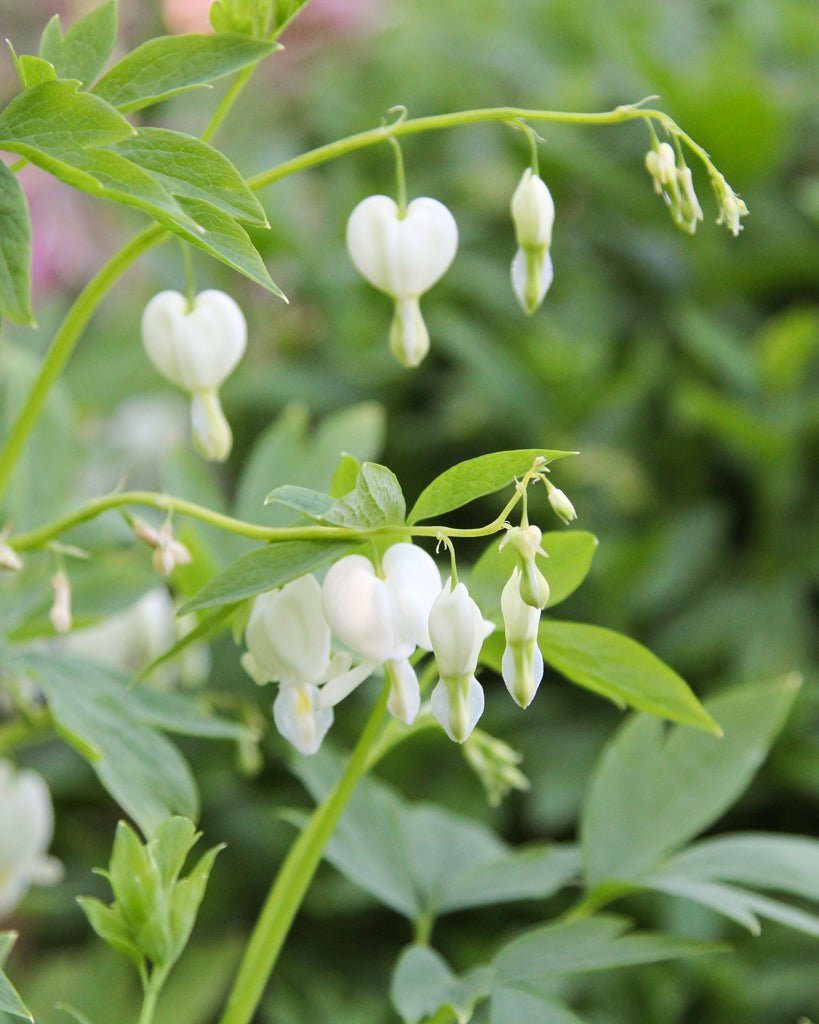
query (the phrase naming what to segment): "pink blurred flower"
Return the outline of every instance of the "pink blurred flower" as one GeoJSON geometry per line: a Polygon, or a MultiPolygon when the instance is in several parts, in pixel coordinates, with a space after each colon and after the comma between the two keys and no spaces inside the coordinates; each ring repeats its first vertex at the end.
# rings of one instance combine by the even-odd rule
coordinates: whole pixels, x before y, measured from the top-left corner
{"type": "Polygon", "coordinates": [[[173,33],[206,33],[212,31],[209,19],[211,0],[163,0],[162,9],[162,16],[168,30],[173,33]]]}

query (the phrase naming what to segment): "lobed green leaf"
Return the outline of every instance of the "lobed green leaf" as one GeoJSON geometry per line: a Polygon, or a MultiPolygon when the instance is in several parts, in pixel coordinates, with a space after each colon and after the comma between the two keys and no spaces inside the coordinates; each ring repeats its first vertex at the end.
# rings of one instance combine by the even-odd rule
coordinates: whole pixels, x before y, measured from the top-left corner
{"type": "Polygon", "coordinates": [[[389,525],[403,525],[406,509],[404,496],[395,474],[386,467],[370,462],[364,462],[357,476],[355,488],[335,502],[320,518],[328,524],[355,529],[366,529],[389,525]]]}
{"type": "Polygon", "coordinates": [[[575,453],[540,449],[527,449],[492,453],[460,463],[441,474],[424,489],[410,512],[407,522],[411,524],[440,515],[458,508],[478,498],[495,492],[509,486],[531,469],[536,458],[543,458],[545,464],[575,453]]]}
{"type": "Polygon", "coordinates": [[[279,48],[279,44],[238,34],[194,35],[160,36],[139,46],[111,68],[93,87],[94,93],[122,112],[129,112],[146,107],[183,91],[203,85],[254,64],[279,48]]]}
{"type": "Polygon", "coordinates": [[[454,973],[441,955],[429,946],[414,944],[405,948],[396,965],[391,982],[390,993],[393,1006],[404,1021],[410,1024],[433,1016],[442,1008],[450,1009],[458,1021],[470,1021],[476,1003],[488,996],[493,974],[492,968],[477,967],[459,976],[454,973]]]}
{"type": "Polygon", "coordinates": [[[135,135],[119,143],[116,148],[119,153],[145,170],[172,195],[195,199],[211,204],[230,216],[263,227],[269,227],[263,208],[239,172],[224,154],[201,140],[183,133],[162,128],[141,127],[135,135]]]}
{"type": "Polygon", "coordinates": [[[30,152],[49,151],[74,151],[94,147],[111,145],[126,138],[134,133],[134,129],[120,113],[99,97],[79,91],[79,81],[45,81],[28,89],[14,98],[0,114],[0,147],[30,158],[30,152]]]}
{"type": "Polygon", "coordinates": [[[76,21],[63,36],[59,15],[55,15],[48,23],[42,35],[39,50],[40,57],[52,64],[61,79],[76,79],[86,86],[90,85],[103,69],[113,50],[117,38],[118,22],[117,0],[107,0],[76,21]]]}
{"type": "Polygon", "coordinates": [[[772,682],[736,688],[707,702],[707,709],[721,724],[725,734],[720,740],[701,732],[680,727],[667,731],[661,722],[648,716],[635,716],[625,723],[606,747],[594,773],[582,810],[581,831],[586,877],[590,888],[613,881],[636,884],[659,868],[668,855],[714,822],[736,799],[753,777],[787,716],[799,686],[799,677],[789,676],[772,682]]]}
{"type": "Polygon", "coordinates": [[[288,484],[275,489],[268,494],[265,499],[265,505],[272,503],[280,504],[314,520],[321,520],[324,514],[336,504],[335,499],[329,495],[304,487],[288,484]]]}
{"type": "Polygon", "coordinates": [[[0,315],[15,321],[30,325],[34,324],[30,296],[31,228],[27,200],[15,175],[4,162],[0,161],[0,245],[0,315]]]}
{"type": "Polygon", "coordinates": [[[200,590],[181,610],[180,614],[240,601],[281,586],[334,560],[358,546],[358,541],[334,540],[298,540],[275,543],[248,553],[237,560],[200,590]]]}
{"type": "Polygon", "coordinates": [[[166,738],[139,720],[138,703],[126,686],[127,680],[117,672],[89,661],[60,654],[26,652],[23,662],[37,677],[61,735],[88,760],[103,785],[124,810],[137,822],[144,833],[149,834],[173,812],[195,818],[198,804],[197,790],[190,769],[177,750],[166,738]]]}

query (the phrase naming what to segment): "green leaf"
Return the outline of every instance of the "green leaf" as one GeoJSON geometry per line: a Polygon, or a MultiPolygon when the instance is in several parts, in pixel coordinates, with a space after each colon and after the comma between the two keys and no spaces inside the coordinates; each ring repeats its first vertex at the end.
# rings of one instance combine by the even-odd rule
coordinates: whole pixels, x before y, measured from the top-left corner
{"type": "Polygon", "coordinates": [[[32,87],[14,98],[0,114],[0,147],[27,157],[36,163],[38,153],[54,150],[71,152],[81,149],[111,145],[133,134],[135,130],[124,117],[103,100],[93,95],[79,91],[79,83],[75,81],[48,81],[32,87]]]}
{"type": "Polygon", "coordinates": [[[187,877],[177,882],[171,895],[170,906],[170,927],[172,946],[170,962],[175,961],[185,948],[193,928],[215,858],[226,844],[219,844],[204,854],[187,877]]]}
{"type": "Polygon", "coordinates": [[[326,512],[336,504],[335,499],[324,493],[307,488],[288,484],[275,489],[268,494],[265,499],[265,505],[272,503],[277,503],[315,520],[320,520],[326,512]]]}
{"type": "MultiPolygon", "coordinates": [[[[539,558],[538,564],[549,584],[550,594],[546,607],[551,607],[566,599],[585,579],[598,544],[596,536],[586,532],[570,530],[543,533],[541,547],[550,554],[548,559],[539,558]]],[[[501,621],[501,593],[519,559],[514,549],[508,544],[500,551],[500,541],[494,537],[469,574],[469,593],[480,607],[485,617],[501,621]]]]}
{"type": "MultiPolygon", "coordinates": [[[[190,645],[213,638],[229,628],[230,620],[236,610],[234,606],[226,604],[210,615],[206,617],[154,660],[134,679],[133,683],[137,684],[150,677],[155,670],[185,652],[190,645]]],[[[150,695],[149,700],[154,701],[154,694],[162,692],[152,689],[147,691],[150,695]]],[[[229,724],[215,719],[208,719],[215,724],[224,725],[229,724]]],[[[164,726],[169,731],[187,731],[164,726]]],[[[184,718],[189,719],[187,710],[184,718]]],[[[188,702],[192,711],[194,706],[188,702]]],[[[176,696],[163,694],[163,698],[167,696],[176,696]]]]}
{"type": "Polygon", "coordinates": [[[135,135],[117,145],[117,151],[147,171],[173,195],[197,199],[215,206],[230,216],[263,227],[269,227],[263,208],[239,172],[224,154],[201,140],[183,133],[161,128],[141,127],[135,135]]]}
{"type": "Polygon", "coordinates": [[[644,877],[656,871],[667,855],[713,823],[740,795],[764,759],[788,713],[799,686],[799,677],[789,676],[774,682],[738,687],[707,702],[706,708],[719,720],[725,733],[722,740],[691,729],[678,727],[668,730],[657,719],[637,715],[624,724],[603,752],[593,775],[582,813],[581,832],[587,880],[590,888],[612,881],[639,884],[644,877]]]}
{"type": "Polygon", "coordinates": [[[160,905],[162,892],[160,870],[151,858],[148,850],[131,827],[125,821],[120,821],[117,826],[109,870],[107,874],[116,903],[117,909],[123,920],[123,924],[134,936],[155,916],[160,905]]]}
{"type": "Polygon", "coordinates": [[[363,529],[389,525],[403,525],[406,509],[405,500],[398,480],[389,468],[370,462],[366,462],[361,465],[354,490],[340,498],[320,517],[328,524],[355,529],[363,529]]]}
{"type": "Polygon", "coordinates": [[[125,923],[117,907],[109,907],[95,898],[79,896],[77,901],[97,935],[117,952],[127,957],[140,969],[144,964],[144,956],[132,939],[130,930],[125,923]]]}
{"type": "Polygon", "coordinates": [[[245,229],[230,216],[217,207],[201,200],[179,195],[178,200],[179,206],[204,231],[188,230],[183,224],[157,216],[157,220],[180,237],[218,259],[281,298],[287,301],[283,292],[272,280],[259,254],[245,229]]]}
{"type": "Polygon", "coordinates": [[[406,947],[399,958],[392,977],[390,993],[393,1006],[404,1021],[410,1024],[435,1015],[443,1007],[449,1008],[459,1023],[464,1024],[470,1020],[476,1003],[488,996],[493,974],[491,968],[479,967],[457,977],[440,954],[429,946],[415,944],[406,947]]]}
{"type": "Polygon", "coordinates": [[[139,721],[139,702],[126,687],[127,679],[115,671],[68,655],[26,652],[23,661],[38,679],[61,735],[87,759],[108,792],[137,823],[145,834],[149,834],[173,812],[195,818],[198,802],[195,784],[189,768],[175,747],[160,734],[139,721]]]}
{"type": "Polygon", "coordinates": [[[582,920],[549,924],[532,929],[504,946],[493,961],[499,983],[536,992],[538,984],[562,976],[639,964],[660,962],[670,959],[719,951],[722,947],[663,934],[648,933],[624,934],[629,926],[628,920],[614,916],[600,915],[582,920]]]}
{"type": "MultiPolygon", "coordinates": [[[[262,433],[251,452],[238,485],[234,513],[238,518],[269,526],[285,526],[293,519],[287,510],[274,504],[264,505],[265,497],[274,488],[281,485],[297,485],[325,492],[329,490],[343,450],[351,453],[360,461],[375,458],[382,448],[385,431],[385,414],[382,406],[374,402],[362,402],[325,417],[312,428],[308,410],[300,403],[290,403],[274,423],[262,433]]],[[[355,479],[345,492],[353,490],[355,479]]]]}
{"type": "Polygon", "coordinates": [[[330,488],[330,493],[333,498],[340,498],[353,490],[361,468],[361,463],[352,454],[344,453],[334,473],[330,488]]]}
{"type": "Polygon", "coordinates": [[[639,710],[719,734],[721,728],[705,710],[681,677],[652,653],[634,640],[609,629],[586,624],[552,621],[542,621],[539,632],[539,644],[544,660],[571,681],[606,697],[620,706],[627,704],[639,710]]]}
{"type": "Polygon", "coordinates": [[[274,0],[219,0],[211,5],[209,13],[210,22],[215,31],[222,33],[229,32],[237,32],[261,38],[268,36],[270,30],[274,4],[274,0]]]}
{"type": "Polygon", "coordinates": [[[196,698],[177,693],[167,692],[154,687],[145,686],[129,689],[129,702],[132,706],[134,716],[142,724],[177,734],[215,739],[245,740],[255,735],[247,726],[214,716],[209,710],[203,709],[196,698]]]}
{"type": "Polygon", "coordinates": [[[588,1019],[579,1017],[562,1004],[524,990],[511,988],[501,985],[493,985],[491,997],[490,1016],[490,1024],[521,1024],[525,1021],[535,1021],[539,1024],[589,1024],[588,1019]]]}
{"type": "Polygon", "coordinates": [[[34,1022],[34,1018],[25,1006],[18,994],[5,974],[1,969],[17,937],[17,932],[0,932],[0,1011],[34,1022]]]}
{"type": "Polygon", "coordinates": [[[78,79],[86,87],[101,73],[116,43],[118,25],[117,0],[107,0],[73,23],[63,38],[59,17],[55,15],[49,22],[41,38],[39,56],[52,63],[61,79],[78,79]]]}
{"type": "Polygon", "coordinates": [[[181,816],[173,816],[162,823],[151,838],[147,846],[148,854],[158,869],[161,883],[165,889],[170,889],[177,880],[190,851],[200,836],[193,822],[181,816]]]}
{"type": "Polygon", "coordinates": [[[44,82],[56,80],[58,76],[54,66],[48,61],[29,55],[21,55],[18,64],[18,68],[25,86],[29,88],[44,82]]]}
{"type": "MultiPolygon", "coordinates": [[[[428,803],[406,803],[389,786],[367,778],[360,783],[326,850],[327,859],[353,882],[409,919],[494,903],[548,897],[577,878],[581,865],[578,851],[574,847],[542,846],[513,850],[483,824],[428,803]]],[[[298,773],[316,800],[322,799],[333,783],[337,767],[333,758],[324,753],[298,764],[298,773]]]]}
{"type": "Polygon", "coordinates": [[[0,316],[29,325],[34,324],[30,298],[31,228],[27,201],[15,174],[4,163],[0,161],[0,243],[0,316]]]}
{"type": "Polygon", "coordinates": [[[94,86],[93,93],[124,112],[130,112],[153,104],[188,89],[205,84],[254,64],[279,48],[279,44],[236,34],[180,35],[158,37],[139,46],[111,68],[94,86]]]}
{"type": "Polygon", "coordinates": [[[426,487],[417,500],[407,520],[411,524],[440,515],[458,508],[478,498],[495,492],[509,486],[531,469],[536,458],[544,458],[545,464],[575,453],[540,449],[527,449],[492,453],[460,463],[441,474],[426,487]]]}
{"type": "Polygon", "coordinates": [[[195,610],[236,602],[279,587],[340,557],[359,545],[358,541],[329,540],[287,541],[271,544],[241,557],[199,591],[181,610],[180,615],[195,610]]]}

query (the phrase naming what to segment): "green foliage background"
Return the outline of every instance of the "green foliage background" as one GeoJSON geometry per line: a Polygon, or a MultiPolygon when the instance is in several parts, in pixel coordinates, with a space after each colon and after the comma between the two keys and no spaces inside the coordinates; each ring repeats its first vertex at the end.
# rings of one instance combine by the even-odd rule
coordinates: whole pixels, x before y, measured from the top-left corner
{"type": "MultiPolygon", "coordinates": [[[[738,241],[713,224],[707,181],[694,175],[707,216],[693,240],[674,229],[642,166],[647,140],[641,127],[545,127],[540,169],[555,198],[554,283],[541,311],[528,320],[518,311],[507,277],[514,246],[507,203],[528,157],[524,137],[498,125],[409,138],[402,144],[410,196],[431,195],[447,203],[459,222],[462,247],[450,273],[423,301],[433,351],[417,372],[400,369],[386,350],[390,303],[360,280],[343,251],[344,221],[359,198],[394,188],[390,148],[365,150],[271,187],[261,196],[273,230],[254,235],[289,307],[204,257],[195,259],[199,287],[224,287],[244,306],[251,327],[248,358],[223,391],[238,445],[224,473],[213,478],[182,455],[164,469],[167,488],[188,497],[233,493],[255,510],[252,495],[298,479],[282,439],[321,462],[321,444],[304,438],[310,424],[355,403],[378,402],[346,416],[341,434],[395,471],[411,501],[434,475],[458,460],[505,448],[578,449],[582,456],[557,464],[553,473],[601,544],[588,582],[558,613],[622,630],[646,643],[701,693],[798,669],[807,677],[794,717],[748,798],[730,813],[730,826],[815,834],[819,828],[817,617],[819,605],[819,25],[813,0],[612,0],[578,4],[567,0],[396,0],[362,7],[356,28],[317,17],[294,23],[243,98],[218,141],[244,173],[254,173],[289,155],[374,125],[397,103],[414,115],[498,104],[600,111],[659,92],[662,105],[710,154],[752,212],[738,241]]],[[[815,941],[768,924],[757,940],[658,895],[627,906],[642,923],[737,943],[739,954],[611,972],[577,985],[577,1006],[592,1021],[781,1024],[819,1015],[815,941]]],[[[443,736],[423,735],[385,762],[385,776],[410,798],[435,800],[496,825],[510,841],[574,835],[579,800],[595,756],[619,720],[617,711],[550,675],[525,716],[494,688],[485,726],[522,750],[533,789],[489,811],[476,781],[443,736]]],[[[278,809],[304,802],[301,788],[283,768],[284,743],[271,735],[261,775],[239,779],[231,749],[185,743],[202,789],[206,840],[230,847],[216,864],[195,939],[164,999],[175,1024],[203,1024],[292,832],[278,809]]],[[[15,980],[48,1024],[59,998],[99,1021],[128,1018],[129,969],[92,947],[79,910],[66,909],[65,893],[90,892],[89,868],[107,861],[115,815],[90,773],[74,756],[57,747],[30,755],[54,785],[60,813],[55,851],[70,869],[60,891],[35,891],[26,903],[24,939],[14,954],[15,980]]],[[[393,1020],[384,998],[392,962],[410,937],[405,923],[326,867],[311,892],[261,1020],[284,1024],[313,1020],[374,1024],[393,1020]]],[[[160,288],[185,286],[178,246],[171,244],[140,263],[104,306],[68,370],[68,384],[35,442],[39,459],[55,468],[18,492],[21,525],[45,506],[50,519],[77,485],[71,469],[100,447],[100,424],[133,389],[163,392],[139,347],[135,325],[146,300],[160,288]]],[[[460,970],[487,957],[500,937],[538,918],[525,905],[453,914],[435,932],[439,947],[460,970]]],[[[30,353],[45,344],[76,286],[68,281],[38,295],[39,332],[11,330],[2,358],[24,377],[30,353]]],[[[161,124],[197,131],[215,97],[197,91],[162,106],[161,124]]],[[[51,11],[17,6],[3,11],[3,29],[22,53],[51,11]]],[[[137,215],[87,204],[107,253],[138,223],[137,215]]],[[[155,4],[122,2],[122,20],[132,45],[162,28],[155,4]]],[[[231,689],[248,688],[228,640],[214,649],[213,683],[231,689]]],[[[338,735],[357,731],[365,701],[356,699],[340,713],[338,735]]],[[[64,261],[71,264],[73,239],[64,239],[64,261]]],[[[11,95],[11,61],[1,81],[11,95]]]]}

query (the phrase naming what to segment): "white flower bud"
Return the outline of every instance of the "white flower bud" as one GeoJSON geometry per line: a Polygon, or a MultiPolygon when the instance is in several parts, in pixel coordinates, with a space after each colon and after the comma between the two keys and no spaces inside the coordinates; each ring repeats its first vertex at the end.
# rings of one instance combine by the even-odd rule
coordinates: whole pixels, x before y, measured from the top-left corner
{"type": "Polygon", "coordinates": [[[553,280],[553,267],[549,250],[551,245],[555,208],[548,186],[527,167],[511,199],[511,211],[518,249],[512,261],[511,274],[513,289],[524,312],[531,314],[539,307],[553,280]]]}
{"type": "Polygon", "coordinates": [[[73,624],[71,608],[71,592],[69,579],[64,571],[60,570],[52,578],[50,583],[54,596],[52,606],[49,612],[49,618],[55,631],[61,634],[69,632],[73,624]]]}
{"type": "Polygon", "coordinates": [[[736,237],[743,227],[740,221],[741,217],[748,215],[749,211],[745,203],[733,190],[728,184],[724,176],[712,169],[710,179],[720,211],[717,224],[724,224],[732,234],[736,237]]]}
{"type": "Polygon", "coordinates": [[[577,518],[577,513],[571,501],[563,491],[549,484],[548,489],[548,499],[551,506],[554,511],[563,522],[567,525],[572,521],[577,518]]]}
{"type": "Polygon", "coordinates": [[[408,725],[413,723],[419,711],[421,701],[419,684],[416,673],[408,659],[397,659],[390,662],[392,680],[388,702],[388,710],[392,716],[408,725]]]}
{"type": "Polygon", "coordinates": [[[62,875],[62,864],[45,854],[53,835],[53,812],[49,792],[43,777],[29,769],[16,772],[9,761],[1,760],[0,765],[0,919],[10,913],[23,897],[31,884],[46,885],[58,881],[62,875]]]}
{"type": "Polygon", "coordinates": [[[537,526],[531,524],[526,526],[512,527],[508,529],[500,545],[501,550],[508,542],[519,554],[522,575],[520,591],[525,604],[540,610],[547,606],[550,594],[550,589],[547,581],[536,565],[535,556],[539,554],[546,555],[540,546],[542,534],[537,526]]]}
{"type": "Polygon", "coordinates": [[[417,366],[429,349],[429,338],[418,304],[419,297],[436,283],[448,269],[456,253],[458,241],[457,225],[450,211],[435,199],[424,197],[413,200],[402,217],[396,203],[388,196],[376,195],[362,200],[351,213],[346,229],[346,244],[354,265],[370,283],[396,300],[395,312],[390,333],[390,348],[404,366],[417,366]]]}
{"type": "Polygon", "coordinates": [[[23,561],[17,553],[11,546],[0,539],[0,569],[12,571],[21,571],[23,568],[23,561]]]}
{"type": "Polygon", "coordinates": [[[191,395],[193,399],[191,413],[194,436],[198,447],[207,458],[224,460],[230,452],[232,436],[218,400],[218,389],[240,360],[246,348],[247,330],[243,314],[233,299],[221,291],[207,289],[196,297],[190,310],[184,296],[174,291],[161,292],[149,301],[143,314],[141,328],[144,347],[154,366],[171,382],[191,395]]]}
{"type": "Polygon", "coordinates": [[[431,640],[441,678],[431,696],[431,707],[433,714],[453,741],[463,742],[474,728],[483,710],[484,700],[482,688],[474,676],[483,640],[493,631],[494,625],[483,618],[477,605],[469,595],[466,586],[460,582],[452,589],[450,579],[437,598],[430,613],[429,626],[431,640]]]}
{"type": "Polygon", "coordinates": [[[156,532],[156,541],[154,553],[152,559],[154,566],[158,572],[168,577],[177,565],[192,563],[192,555],[185,545],[174,539],[170,523],[166,522],[156,532]]]}
{"type": "Polygon", "coordinates": [[[527,707],[531,702],[542,678],[544,665],[541,653],[537,645],[540,611],[524,601],[521,592],[521,570],[516,566],[500,597],[504,621],[506,645],[502,661],[502,674],[509,693],[521,707],[527,707]]]}

